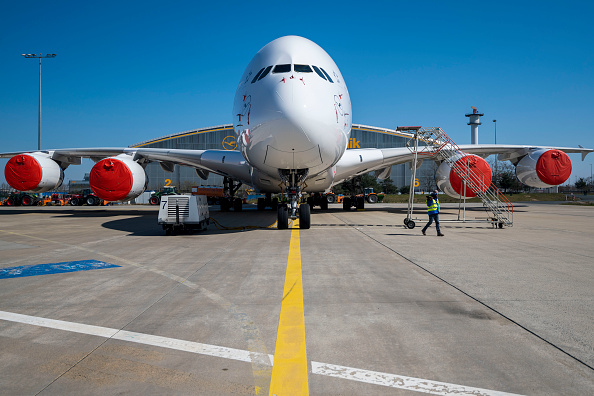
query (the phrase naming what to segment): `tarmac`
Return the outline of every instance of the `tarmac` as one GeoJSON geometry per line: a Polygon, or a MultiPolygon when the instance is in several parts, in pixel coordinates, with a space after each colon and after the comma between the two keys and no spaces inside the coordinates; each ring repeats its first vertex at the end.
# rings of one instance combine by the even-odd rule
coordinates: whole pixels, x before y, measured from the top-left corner
{"type": "MultiPolygon", "coordinates": [[[[369,204],[364,211],[343,212],[338,204],[325,211],[313,210],[309,230],[276,230],[274,211],[258,212],[253,205],[244,205],[244,211],[223,213],[211,206],[212,224],[203,232],[167,236],[157,223],[157,208],[148,206],[70,207],[0,207],[0,395],[104,395],[108,394],[229,395],[277,394],[362,395],[475,394],[594,395],[594,207],[529,203],[515,205],[513,227],[494,228],[487,222],[451,222],[459,217],[456,205],[442,204],[442,237],[437,237],[433,225],[424,237],[420,232],[427,216],[420,209],[416,229],[404,228],[405,204],[369,204]],[[274,377],[284,371],[287,385],[296,378],[283,359],[294,340],[279,342],[288,325],[304,333],[304,342],[297,347],[304,359],[305,392],[273,389],[274,377]],[[285,307],[300,287],[303,301],[285,307]],[[285,309],[289,318],[303,317],[302,323],[284,324],[285,309]]],[[[487,217],[475,204],[467,209],[466,220],[487,217]]]]}

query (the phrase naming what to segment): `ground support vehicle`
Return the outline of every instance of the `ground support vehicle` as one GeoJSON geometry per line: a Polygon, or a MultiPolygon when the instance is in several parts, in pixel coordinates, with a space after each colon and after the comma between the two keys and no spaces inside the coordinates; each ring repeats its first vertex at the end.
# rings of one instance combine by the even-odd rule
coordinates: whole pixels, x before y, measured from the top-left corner
{"type": "Polygon", "coordinates": [[[192,188],[192,195],[203,195],[207,197],[207,202],[211,205],[220,204],[222,199],[225,197],[224,187],[208,186],[197,186],[192,188]]]}
{"type": "Polygon", "coordinates": [[[98,206],[103,205],[104,201],[96,195],[90,189],[88,189],[79,194],[71,194],[70,197],[69,204],[72,206],[80,206],[84,205],[93,206],[98,206]]]}
{"type": "Polygon", "coordinates": [[[372,187],[368,187],[363,189],[363,194],[357,194],[358,198],[360,196],[364,197],[365,201],[369,203],[377,203],[379,200],[378,194],[374,192],[374,190],[372,187]]]}
{"type": "Polygon", "coordinates": [[[166,235],[170,235],[180,232],[190,232],[193,230],[201,230],[206,229],[209,224],[210,220],[207,197],[203,195],[166,195],[161,197],[158,218],[158,224],[162,225],[166,235]]]}
{"type": "Polygon", "coordinates": [[[29,206],[38,205],[42,202],[36,195],[25,193],[11,193],[6,199],[1,202],[2,205],[11,206],[29,206]]]}
{"type": "Polygon", "coordinates": [[[177,193],[174,186],[165,186],[161,191],[153,193],[150,199],[149,198],[149,203],[152,205],[157,205],[160,203],[162,195],[163,196],[169,195],[173,195],[177,194],[177,193]]]}

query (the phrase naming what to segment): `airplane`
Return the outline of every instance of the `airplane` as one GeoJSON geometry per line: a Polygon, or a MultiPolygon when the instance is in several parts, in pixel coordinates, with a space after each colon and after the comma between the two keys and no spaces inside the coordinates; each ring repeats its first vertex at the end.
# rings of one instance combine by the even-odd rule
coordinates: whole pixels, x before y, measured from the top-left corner
{"type": "MultiPolygon", "coordinates": [[[[387,178],[392,165],[411,162],[414,156],[408,147],[376,149],[348,149],[352,123],[351,101],[343,76],[334,61],[320,46],[305,38],[297,36],[285,36],[270,42],[257,52],[246,68],[239,82],[234,99],[232,115],[238,151],[152,148],[88,148],[60,149],[0,154],[0,158],[10,158],[5,168],[6,181],[19,191],[44,192],[60,187],[64,178],[64,170],[70,165],[81,164],[81,158],[90,158],[96,162],[90,173],[90,184],[95,194],[106,201],[121,202],[133,199],[145,190],[147,183],[145,168],[149,162],[159,162],[163,169],[172,172],[175,164],[192,167],[201,178],[206,179],[210,172],[224,176],[233,196],[238,185],[247,183],[266,195],[268,202],[272,193],[282,193],[288,202],[277,205],[277,229],[287,229],[289,219],[299,218],[299,228],[310,228],[311,205],[315,203],[327,208],[322,194],[335,185],[373,171],[381,178],[387,178]],[[300,203],[305,192],[316,198],[308,203],[300,203]]],[[[582,153],[582,159],[593,149],[534,146],[530,145],[474,145],[459,146],[463,153],[457,160],[472,160],[490,181],[491,169],[483,158],[497,153],[500,160],[508,160],[515,164],[519,180],[530,187],[548,187],[564,183],[571,174],[571,162],[566,153],[582,153]]],[[[462,191],[453,174],[447,170],[438,172],[440,188],[449,195],[458,197],[471,195],[462,191]]],[[[443,164],[434,154],[432,159],[443,164]]]]}

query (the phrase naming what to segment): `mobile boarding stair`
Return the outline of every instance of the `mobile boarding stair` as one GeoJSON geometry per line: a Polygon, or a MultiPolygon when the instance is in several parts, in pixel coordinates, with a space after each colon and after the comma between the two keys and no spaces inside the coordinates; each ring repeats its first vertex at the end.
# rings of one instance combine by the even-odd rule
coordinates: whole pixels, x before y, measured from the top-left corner
{"type": "Polygon", "coordinates": [[[428,128],[420,128],[406,145],[414,156],[411,168],[411,180],[407,216],[403,222],[410,230],[416,226],[413,219],[414,197],[414,183],[416,176],[416,171],[420,165],[419,158],[428,157],[434,160],[447,162],[451,168],[463,181],[464,189],[469,189],[481,200],[485,209],[489,214],[488,221],[502,229],[504,225],[509,227],[513,226],[513,205],[497,188],[492,182],[488,187],[478,173],[474,173],[466,161],[458,161],[462,156],[466,155],[440,127],[432,127],[428,128]]]}

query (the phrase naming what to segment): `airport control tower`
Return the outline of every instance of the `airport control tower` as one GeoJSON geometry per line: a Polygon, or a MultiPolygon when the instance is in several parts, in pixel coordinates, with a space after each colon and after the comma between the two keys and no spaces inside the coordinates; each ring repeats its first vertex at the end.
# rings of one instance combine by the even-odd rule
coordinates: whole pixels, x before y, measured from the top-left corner
{"type": "Polygon", "coordinates": [[[465,115],[467,117],[469,117],[469,122],[470,123],[466,124],[471,126],[471,144],[478,144],[478,126],[481,125],[480,119],[480,115],[481,116],[485,115],[482,113],[478,113],[478,111],[476,107],[472,106],[472,108],[473,112],[465,115]]]}

